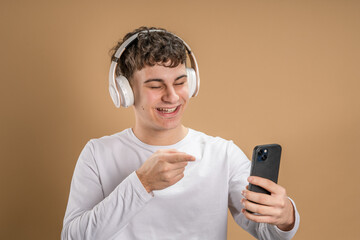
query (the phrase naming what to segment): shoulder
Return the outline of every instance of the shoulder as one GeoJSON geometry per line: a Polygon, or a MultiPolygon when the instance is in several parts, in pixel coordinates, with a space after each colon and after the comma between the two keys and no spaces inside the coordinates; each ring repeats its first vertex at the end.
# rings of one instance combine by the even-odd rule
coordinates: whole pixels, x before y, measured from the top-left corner
{"type": "Polygon", "coordinates": [[[88,142],[85,147],[86,148],[87,147],[91,149],[94,153],[97,152],[110,151],[115,148],[118,148],[125,145],[129,144],[131,141],[131,136],[129,133],[129,129],[126,129],[122,131],[114,134],[105,136],[98,138],[94,138],[88,141],[88,142]]]}

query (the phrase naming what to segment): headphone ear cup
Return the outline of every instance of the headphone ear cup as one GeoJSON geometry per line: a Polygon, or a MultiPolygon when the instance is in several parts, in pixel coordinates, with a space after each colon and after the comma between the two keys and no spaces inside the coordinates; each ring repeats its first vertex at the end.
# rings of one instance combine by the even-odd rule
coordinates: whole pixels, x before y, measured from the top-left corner
{"type": "Polygon", "coordinates": [[[187,74],[188,83],[189,89],[189,98],[193,97],[195,93],[196,89],[196,81],[197,81],[196,77],[196,73],[194,69],[190,68],[186,68],[187,74]]]}
{"type": "Polygon", "coordinates": [[[109,88],[110,95],[113,101],[113,102],[118,109],[120,106],[120,101],[119,94],[116,88],[116,86],[110,85],[109,88]]]}
{"type": "Polygon", "coordinates": [[[134,104],[134,99],[133,92],[128,80],[124,76],[120,75],[121,76],[116,77],[116,84],[119,91],[121,107],[122,106],[126,108],[134,104]]]}

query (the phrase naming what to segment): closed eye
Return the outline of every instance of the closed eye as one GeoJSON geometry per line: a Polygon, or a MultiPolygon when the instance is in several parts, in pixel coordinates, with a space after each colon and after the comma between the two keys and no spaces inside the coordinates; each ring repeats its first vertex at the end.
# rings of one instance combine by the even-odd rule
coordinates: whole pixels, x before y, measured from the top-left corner
{"type": "Polygon", "coordinates": [[[173,84],[176,85],[182,85],[186,82],[184,81],[179,83],[173,84]]]}

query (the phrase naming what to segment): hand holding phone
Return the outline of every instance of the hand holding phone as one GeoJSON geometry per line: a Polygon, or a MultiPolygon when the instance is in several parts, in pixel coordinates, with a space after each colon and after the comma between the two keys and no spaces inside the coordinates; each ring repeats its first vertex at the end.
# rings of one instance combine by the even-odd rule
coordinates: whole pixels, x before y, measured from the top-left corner
{"type": "Polygon", "coordinates": [[[254,178],[249,180],[250,182],[258,184],[268,189],[269,191],[259,186],[250,183],[248,190],[243,190],[242,195],[245,197],[241,200],[244,207],[241,212],[250,220],[257,222],[264,222],[276,225],[280,229],[284,231],[288,231],[292,229],[295,223],[295,214],[293,205],[286,194],[286,190],[281,186],[277,184],[280,163],[281,151],[281,146],[277,144],[271,144],[267,145],[262,145],[254,147],[250,176],[257,176],[265,179],[254,178]],[[259,196],[265,193],[271,196],[259,196]]]}

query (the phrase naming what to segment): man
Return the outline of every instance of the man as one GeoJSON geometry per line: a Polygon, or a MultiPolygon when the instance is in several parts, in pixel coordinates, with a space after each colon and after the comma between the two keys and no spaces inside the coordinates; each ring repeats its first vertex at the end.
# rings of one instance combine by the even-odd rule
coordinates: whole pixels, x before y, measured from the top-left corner
{"type": "Polygon", "coordinates": [[[110,73],[110,91],[115,104],[124,106],[133,105],[135,116],[135,126],[113,135],[89,141],[80,155],[74,173],[62,233],[62,239],[194,239],[212,240],[227,239],[227,209],[229,208],[235,220],[240,226],[258,239],[289,239],[296,233],[299,223],[299,217],[294,204],[287,196],[284,188],[268,180],[257,177],[249,177],[250,162],[241,150],[231,141],[209,136],[181,125],[181,118],[191,96],[195,96],[199,88],[199,77],[195,57],[185,42],[165,30],[142,27],[126,35],[123,41],[114,48],[113,61],[110,73]],[[248,181],[267,189],[271,195],[257,193],[247,190],[248,181]],[[187,50],[194,69],[185,68],[187,50]],[[113,81],[114,70],[118,77],[113,81]],[[248,213],[245,209],[251,210],[254,214],[248,213]]]}

